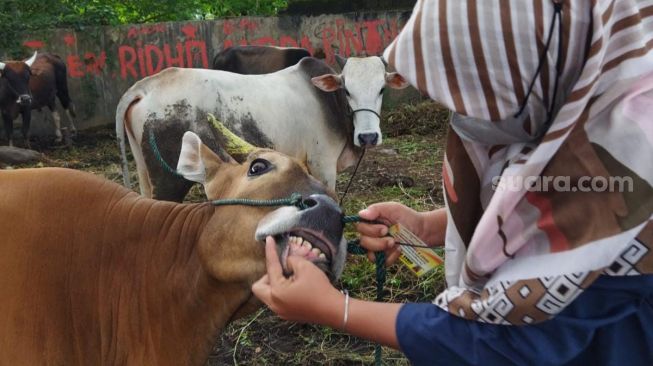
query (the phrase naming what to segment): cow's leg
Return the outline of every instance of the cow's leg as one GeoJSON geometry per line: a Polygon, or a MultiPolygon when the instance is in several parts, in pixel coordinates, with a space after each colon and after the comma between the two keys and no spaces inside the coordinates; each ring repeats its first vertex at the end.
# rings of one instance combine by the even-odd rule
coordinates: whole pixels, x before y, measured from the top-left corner
{"type": "Polygon", "coordinates": [[[74,123],[74,119],[69,107],[65,111],[69,121],[70,129],[72,137],[77,135],[77,130],[74,123]]]}
{"type": "Polygon", "coordinates": [[[55,128],[55,135],[56,137],[55,142],[58,143],[62,141],[62,136],[60,120],[61,119],[59,114],[57,110],[51,109],[51,114],[54,122],[55,128]]]}
{"type": "Polygon", "coordinates": [[[13,120],[11,116],[7,113],[2,113],[2,117],[4,124],[4,129],[8,142],[8,146],[13,146],[13,120]]]}
{"type": "Polygon", "coordinates": [[[24,140],[25,145],[27,149],[31,149],[30,140],[30,133],[29,135],[31,120],[31,109],[27,108],[21,112],[22,116],[22,125],[21,130],[24,140]]]}

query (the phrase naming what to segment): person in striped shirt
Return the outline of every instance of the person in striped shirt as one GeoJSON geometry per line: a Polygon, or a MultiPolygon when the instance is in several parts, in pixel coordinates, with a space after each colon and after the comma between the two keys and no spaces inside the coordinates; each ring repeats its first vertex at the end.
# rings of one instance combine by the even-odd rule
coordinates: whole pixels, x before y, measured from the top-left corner
{"type": "MultiPolygon", "coordinates": [[[[402,350],[413,364],[552,365],[653,365],[653,89],[653,1],[647,0],[483,0],[419,0],[405,27],[384,53],[384,58],[413,86],[453,111],[442,173],[446,208],[420,213],[397,203],[378,203],[359,213],[365,219],[403,224],[432,246],[444,246],[447,288],[430,304],[386,304],[351,299],[337,291],[313,265],[296,257],[289,262],[295,273],[287,279],[281,273],[270,238],[267,246],[268,274],[253,286],[254,293],[282,318],[328,325],[402,350]]],[[[362,245],[373,251],[385,250],[392,262],[400,249],[387,235],[386,225],[358,224],[362,245]]]]}

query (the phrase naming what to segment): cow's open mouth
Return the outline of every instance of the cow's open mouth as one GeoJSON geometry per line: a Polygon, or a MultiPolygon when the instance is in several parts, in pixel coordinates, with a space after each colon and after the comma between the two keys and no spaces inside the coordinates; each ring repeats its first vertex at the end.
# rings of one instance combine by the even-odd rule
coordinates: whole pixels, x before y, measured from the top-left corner
{"type": "Polygon", "coordinates": [[[290,275],[292,271],[288,270],[287,260],[289,256],[295,255],[300,256],[312,262],[325,272],[331,273],[331,263],[333,256],[333,246],[321,235],[315,232],[308,231],[304,229],[297,229],[281,234],[275,235],[275,239],[280,249],[281,247],[280,260],[285,274],[290,275]]]}

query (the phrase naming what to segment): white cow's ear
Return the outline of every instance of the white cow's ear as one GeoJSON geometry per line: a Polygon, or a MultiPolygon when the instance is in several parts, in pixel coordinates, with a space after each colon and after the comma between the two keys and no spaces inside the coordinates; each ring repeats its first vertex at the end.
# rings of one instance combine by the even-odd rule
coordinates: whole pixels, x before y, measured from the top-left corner
{"type": "Polygon", "coordinates": [[[390,73],[386,71],[385,79],[388,86],[394,89],[401,89],[405,88],[410,85],[409,84],[401,75],[395,72],[390,73]]]}
{"type": "Polygon", "coordinates": [[[332,92],[338,90],[342,85],[342,79],[340,75],[330,74],[326,74],[321,76],[315,77],[311,79],[312,83],[318,88],[326,92],[332,92]]]}
{"type": "Polygon", "coordinates": [[[182,175],[185,179],[199,183],[204,184],[206,180],[206,167],[202,158],[201,150],[203,145],[199,136],[192,132],[186,132],[183,137],[182,142],[182,146],[177,166],[177,172],[182,175]]]}

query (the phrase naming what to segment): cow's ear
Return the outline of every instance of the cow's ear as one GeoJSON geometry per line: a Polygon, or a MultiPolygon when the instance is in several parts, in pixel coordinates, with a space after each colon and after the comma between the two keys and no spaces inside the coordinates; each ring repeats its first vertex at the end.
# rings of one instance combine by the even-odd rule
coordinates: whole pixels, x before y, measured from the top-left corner
{"type": "Polygon", "coordinates": [[[318,88],[326,92],[332,92],[338,90],[342,85],[342,80],[340,75],[330,74],[326,74],[321,76],[315,77],[311,79],[312,83],[318,88]]]}
{"type": "Polygon", "coordinates": [[[395,72],[386,72],[385,79],[388,86],[394,89],[401,89],[405,88],[410,85],[409,84],[402,76],[395,72]]]}
{"type": "Polygon", "coordinates": [[[220,161],[220,159],[207,148],[203,144],[199,136],[192,132],[186,132],[183,137],[182,142],[182,146],[177,166],[177,172],[182,175],[185,179],[198,183],[205,184],[207,175],[207,165],[211,165],[210,160],[220,161]],[[209,154],[213,154],[213,158],[209,154]]]}

